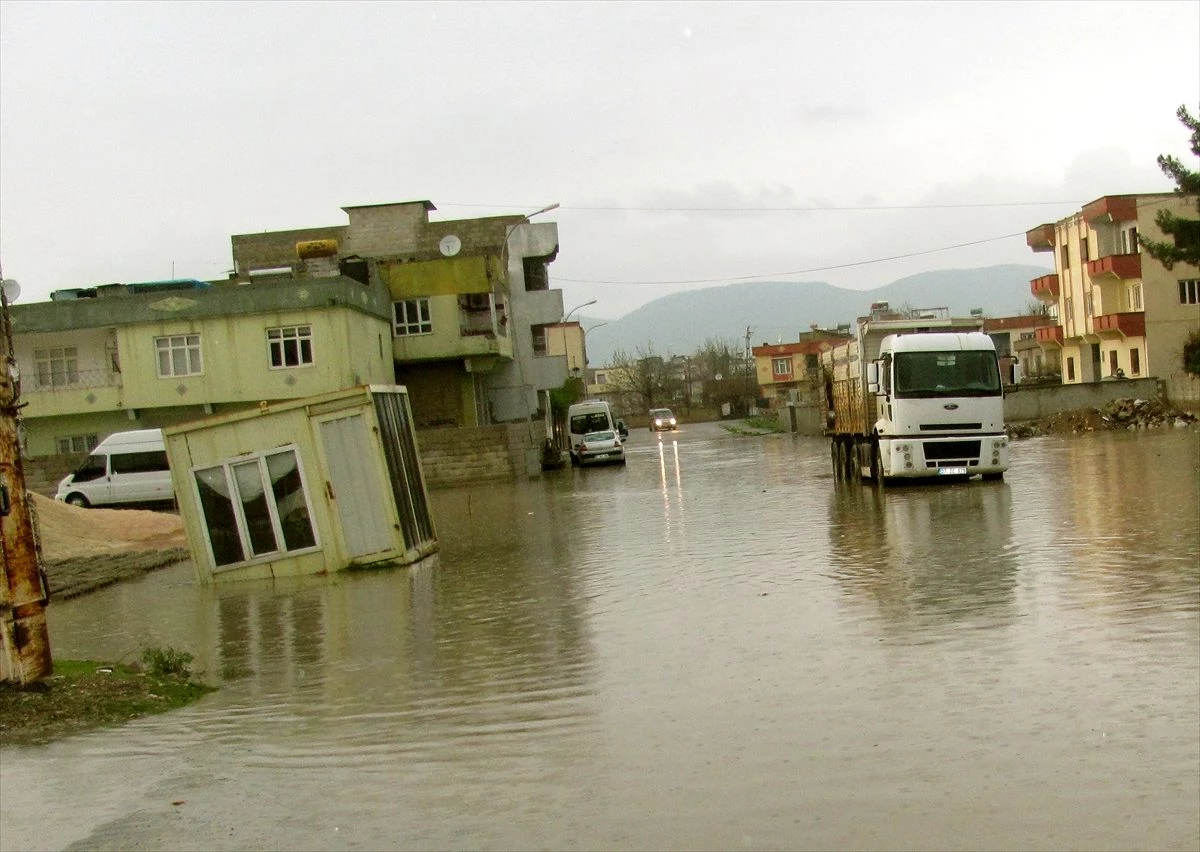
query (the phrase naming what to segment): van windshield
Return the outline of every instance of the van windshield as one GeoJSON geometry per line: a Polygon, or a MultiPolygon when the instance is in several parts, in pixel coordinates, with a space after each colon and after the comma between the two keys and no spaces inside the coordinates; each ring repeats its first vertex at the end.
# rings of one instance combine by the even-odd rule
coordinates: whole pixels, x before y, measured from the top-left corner
{"type": "Polygon", "coordinates": [[[90,455],[73,474],[72,481],[78,483],[92,481],[104,477],[107,473],[107,455],[90,455]]]}

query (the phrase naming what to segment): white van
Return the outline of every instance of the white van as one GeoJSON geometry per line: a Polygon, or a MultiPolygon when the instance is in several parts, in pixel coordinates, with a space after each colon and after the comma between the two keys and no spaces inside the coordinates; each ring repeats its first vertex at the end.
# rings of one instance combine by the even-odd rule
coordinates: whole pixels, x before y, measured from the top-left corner
{"type": "Polygon", "coordinates": [[[578,402],[570,406],[567,415],[567,426],[570,458],[573,465],[579,465],[578,447],[586,433],[602,431],[617,431],[616,419],[613,414],[609,403],[597,400],[578,402]]]}
{"type": "Polygon", "coordinates": [[[100,442],[78,469],[64,478],[59,484],[55,499],[80,507],[103,506],[174,501],[174,492],[161,429],[147,429],[115,433],[100,442]]]}

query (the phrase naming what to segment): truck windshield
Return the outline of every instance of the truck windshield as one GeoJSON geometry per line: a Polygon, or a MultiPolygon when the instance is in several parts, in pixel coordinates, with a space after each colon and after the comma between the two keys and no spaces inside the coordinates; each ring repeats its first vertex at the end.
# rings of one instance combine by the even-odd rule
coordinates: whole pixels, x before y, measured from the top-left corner
{"type": "Polygon", "coordinates": [[[901,352],[894,355],[894,388],[896,398],[913,398],[955,396],[998,396],[1003,394],[995,354],[985,350],[946,352],[901,352]]]}

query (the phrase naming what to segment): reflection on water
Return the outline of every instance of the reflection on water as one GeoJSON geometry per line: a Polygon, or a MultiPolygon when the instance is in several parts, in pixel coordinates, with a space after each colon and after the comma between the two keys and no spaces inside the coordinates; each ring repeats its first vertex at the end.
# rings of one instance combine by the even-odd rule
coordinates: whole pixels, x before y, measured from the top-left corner
{"type": "Polygon", "coordinates": [[[789,436],[734,438],[715,425],[691,424],[676,434],[631,434],[625,467],[566,469],[537,480],[431,493],[442,551],[420,567],[197,588],[186,564],[49,608],[56,657],[136,658],[147,644],[188,649],[219,690],[190,708],[35,749],[5,749],[0,766],[0,848],[174,849],[693,848],[1197,848],[1200,844],[1200,450],[1196,431],[1033,440],[1016,444],[1005,481],[910,488],[847,487],[832,480],[825,441],[789,436]]]}
{"type": "Polygon", "coordinates": [[[891,623],[915,622],[918,631],[926,631],[938,620],[974,618],[1008,619],[1012,617],[1017,565],[1012,538],[1012,494],[1008,485],[997,482],[973,482],[950,485],[923,485],[882,489],[838,482],[829,497],[829,533],[834,576],[850,595],[870,600],[891,623]]]}

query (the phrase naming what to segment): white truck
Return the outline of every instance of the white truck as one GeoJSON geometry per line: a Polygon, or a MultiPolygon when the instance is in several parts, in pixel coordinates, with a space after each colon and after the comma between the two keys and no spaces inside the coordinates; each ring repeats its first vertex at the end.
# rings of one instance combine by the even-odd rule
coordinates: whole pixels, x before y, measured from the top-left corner
{"type": "Polygon", "coordinates": [[[875,303],[869,316],[860,318],[853,338],[822,351],[821,359],[826,391],[826,434],[830,436],[835,479],[884,481],[896,479],[981,477],[985,479],[1000,479],[1008,466],[1008,440],[1003,423],[1003,389],[994,343],[983,331],[980,317],[953,319],[946,308],[892,311],[886,303],[875,303]]]}

